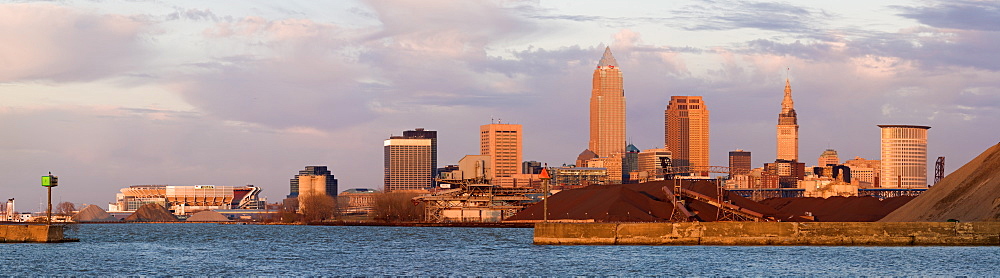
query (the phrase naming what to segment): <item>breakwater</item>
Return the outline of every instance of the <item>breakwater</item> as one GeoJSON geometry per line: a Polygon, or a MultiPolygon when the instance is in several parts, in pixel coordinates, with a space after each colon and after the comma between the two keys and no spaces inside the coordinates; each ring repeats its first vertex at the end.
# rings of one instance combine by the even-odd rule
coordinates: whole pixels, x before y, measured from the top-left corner
{"type": "Polygon", "coordinates": [[[1000,222],[975,222],[967,223],[945,222],[735,222],[685,222],[681,223],[536,223],[534,233],[534,243],[544,245],[813,245],[846,246],[1000,246],[1000,222]]]}
{"type": "Polygon", "coordinates": [[[0,225],[0,243],[49,243],[62,242],[77,241],[77,239],[64,238],[64,228],[60,226],[17,224],[12,225],[0,225]]]}
{"type": "Polygon", "coordinates": [[[400,227],[452,227],[475,228],[530,228],[534,227],[534,223],[527,222],[521,223],[516,222],[512,223],[508,222],[459,222],[437,223],[415,222],[396,222],[388,223],[384,222],[362,221],[325,221],[323,222],[311,222],[306,225],[323,226],[377,226],[400,227]]]}

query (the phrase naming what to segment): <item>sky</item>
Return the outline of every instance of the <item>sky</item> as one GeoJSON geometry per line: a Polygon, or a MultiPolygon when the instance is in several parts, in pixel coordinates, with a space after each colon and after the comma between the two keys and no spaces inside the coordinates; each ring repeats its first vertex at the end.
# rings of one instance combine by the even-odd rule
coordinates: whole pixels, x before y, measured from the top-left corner
{"type": "Polygon", "coordinates": [[[945,156],[949,173],[1000,140],[1000,3],[993,1],[802,1],[780,2],[724,1],[380,1],[1,1],[0,3],[0,198],[16,198],[20,211],[37,210],[46,196],[38,178],[50,171],[61,178],[52,200],[106,206],[124,186],[146,184],[193,185],[257,185],[272,203],[288,194],[290,178],[307,165],[329,165],[341,188],[382,188],[382,141],[407,129],[422,128],[439,131],[439,165],[455,164],[463,155],[478,154],[478,127],[496,120],[523,125],[523,158],[558,165],[572,162],[587,146],[590,85],[593,71],[606,46],[611,48],[622,70],[627,107],[627,136],[640,150],[663,146],[663,112],[671,95],[702,95],[711,114],[711,164],[726,166],[728,150],[751,150],[755,166],[775,159],[775,130],[786,77],[791,82],[800,128],[800,160],[812,166],[825,148],[836,149],[842,160],[852,158],[879,159],[879,124],[929,125],[929,176],[936,156],[945,156]]]}

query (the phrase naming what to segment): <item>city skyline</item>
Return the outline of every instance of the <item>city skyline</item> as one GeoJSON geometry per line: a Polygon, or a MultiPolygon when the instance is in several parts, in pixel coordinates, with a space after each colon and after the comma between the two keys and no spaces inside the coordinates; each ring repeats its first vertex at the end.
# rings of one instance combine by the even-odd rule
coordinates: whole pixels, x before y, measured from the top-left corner
{"type": "Polygon", "coordinates": [[[259,185],[270,202],[286,196],[289,176],[305,165],[328,165],[342,188],[378,188],[382,174],[378,142],[394,132],[418,126],[438,131],[439,165],[450,164],[479,148],[475,129],[495,116],[525,126],[524,160],[568,164],[587,144],[588,97],[593,69],[604,48],[614,48],[616,61],[627,71],[629,141],[641,149],[662,148],[662,112],[670,95],[699,95],[712,105],[712,165],[725,165],[730,149],[752,151],[755,168],[775,157],[774,120],[787,67],[796,91],[801,161],[813,162],[824,149],[836,149],[843,158],[879,159],[879,124],[929,125],[927,157],[947,156],[949,173],[998,141],[996,132],[989,129],[1000,117],[1000,65],[997,3],[966,1],[934,2],[790,2],[634,2],[624,6],[596,1],[507,2],[367,1],[328,3],[299,2],[230,4],[192,1],[107,3],[88,1],[64,1],[56,3],[0,4],[0,62],[0,116],[1,198],[17,198],[21,207],[30,208],[44,194],[36,179],[50,170],[62,179],[53,199],[104,205],[120,187],[136,184],[176,184],[259,185]]]}

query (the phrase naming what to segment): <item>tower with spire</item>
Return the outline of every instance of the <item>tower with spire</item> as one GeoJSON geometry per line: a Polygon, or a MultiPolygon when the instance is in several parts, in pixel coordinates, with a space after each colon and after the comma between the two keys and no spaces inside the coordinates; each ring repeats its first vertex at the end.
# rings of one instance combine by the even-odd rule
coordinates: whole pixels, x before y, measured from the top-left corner
{"type": "Polygon", "coordinates": [[[786,77],[786,85],[784,91],[784,98],[782,102],[782,107],[781,112],[778,116],[777,133],[777,160],[797,161],[799,152],[798,149],[798,134],[797,115],[795,111],[791,93],[790,81],[786,77]]]}
{"type": "Polygon", "coordinates": [[[593,74],[593,81],[592,94],[590,100],[590,131],[589,150],[599,157],[609,157],[615,153],[624,153],[626,145],[626,107],[623,86],[622,74],[614,57],[609,47],[607,47],[593,74]]]}

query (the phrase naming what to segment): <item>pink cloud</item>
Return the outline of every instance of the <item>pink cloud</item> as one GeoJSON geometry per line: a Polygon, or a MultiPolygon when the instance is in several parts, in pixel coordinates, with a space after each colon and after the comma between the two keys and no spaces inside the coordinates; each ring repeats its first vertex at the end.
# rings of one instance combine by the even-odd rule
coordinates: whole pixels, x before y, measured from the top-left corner
{"type": "Polygon", "coordinates": [[[82,13],[68,8],[45,4],[8,4],[0,6],[0,43],[0,75],[0,81],[35,80],[76,81],[94,80],[141,67],[144,50],[140,38],[148,24],[137,18],[115,15],[102,15],[82,13]]]}

